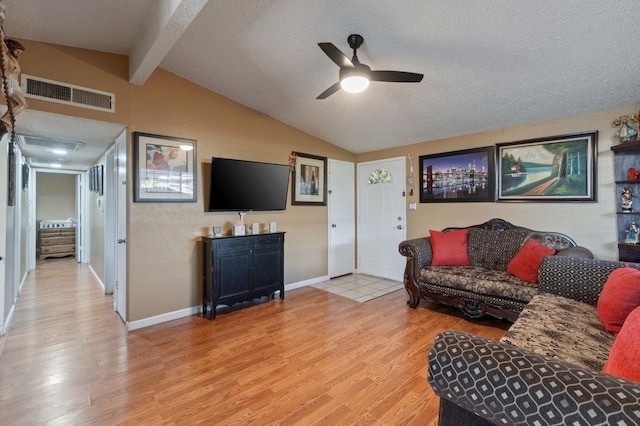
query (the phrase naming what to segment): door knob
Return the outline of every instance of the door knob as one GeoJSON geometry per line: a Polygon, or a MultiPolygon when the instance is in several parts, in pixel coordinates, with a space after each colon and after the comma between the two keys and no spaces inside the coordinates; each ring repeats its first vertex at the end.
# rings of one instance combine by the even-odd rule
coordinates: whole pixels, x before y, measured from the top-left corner
{"type": "Polygon", "coordinates": [[[397,228],[397,229],[402,230],[403,229],[402,225],[398,225],[397,228]]]}

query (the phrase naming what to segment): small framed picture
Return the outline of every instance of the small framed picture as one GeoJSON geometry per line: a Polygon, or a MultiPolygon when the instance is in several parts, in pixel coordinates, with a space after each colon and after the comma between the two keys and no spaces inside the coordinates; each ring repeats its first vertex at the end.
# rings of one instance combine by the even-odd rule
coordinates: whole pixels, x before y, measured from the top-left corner
{"type": "Polygon", "coordinates": [[[292,205],[312,205],[325,206],[327,203],[326,199],[327,191],[327,158],[308,154],[298,153],[292,153],[292,158],[295,158],[295,165],[292,164],[292,205]]]}

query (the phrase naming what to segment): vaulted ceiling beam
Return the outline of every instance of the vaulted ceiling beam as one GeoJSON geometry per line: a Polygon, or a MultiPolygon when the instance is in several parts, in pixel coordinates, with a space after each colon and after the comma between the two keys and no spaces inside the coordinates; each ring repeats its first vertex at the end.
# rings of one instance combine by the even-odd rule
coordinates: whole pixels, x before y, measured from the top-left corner
{"type": "Polygon", "coordinates": [[[155,3],[156,7],[150,12],[146,25],[141,26],[141,33],[136,44],[133,48],[129,58],[129,82],[142,86],[193,21],[209,0],[162,0],[155,3]]]}

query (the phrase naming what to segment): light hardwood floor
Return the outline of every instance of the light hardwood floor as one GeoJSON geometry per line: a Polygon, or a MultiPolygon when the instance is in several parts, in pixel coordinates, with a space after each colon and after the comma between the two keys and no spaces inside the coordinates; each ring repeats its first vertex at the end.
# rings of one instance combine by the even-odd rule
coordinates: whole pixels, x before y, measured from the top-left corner
{"type": "Polygon", "coordinates": [[[181,425],[204,424],[307,425],[316,424],[339,425],[437,425],[438,400],[426,380],[426,355],[437,332],[451,327],[498,339],[509,324],[493,319],[467,320],[454,310],[422,302],[416,310],[406,307],[406,293],[400,290],[362,304],[309,286],[287,292],[284,302],[279,299],[218,315],[215,321],[193,316],[127,333],[117,314],[113,312],[112,296],[105,296],[87,267],[69,259],[50,259],[31,272],[24,285],[9,332],[0,344],[0,422],[4,425],[81,425],[90,424],[181,425]]]}

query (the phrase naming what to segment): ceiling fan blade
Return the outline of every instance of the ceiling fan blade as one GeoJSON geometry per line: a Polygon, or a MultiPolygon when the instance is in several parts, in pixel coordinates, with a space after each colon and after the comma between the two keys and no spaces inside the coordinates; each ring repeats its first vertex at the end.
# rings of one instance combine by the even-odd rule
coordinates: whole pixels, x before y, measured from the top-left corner
{"type": "Polygon", "coordinates": [[[316,99],[324,99],[336,92],[341,88],[340,83],[339,81],[331,86],[319,95],[316,99]]]}
{"type": "Polygon", "coordinates": [[[423,78],[423,74],[414,73],[410,72],[394,71],[370,71],[370,81],[397,82],[420,82],[423,78]]]}
{"type": "Polygon", "coordinates": [[[355,68],[351,60],[334,45],[331,43],[318,43],[319,46],[329,58],[341,68],[355,68]]]}

